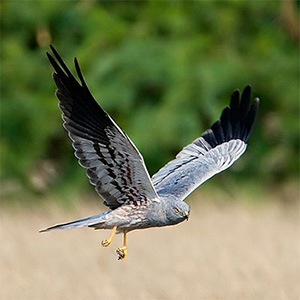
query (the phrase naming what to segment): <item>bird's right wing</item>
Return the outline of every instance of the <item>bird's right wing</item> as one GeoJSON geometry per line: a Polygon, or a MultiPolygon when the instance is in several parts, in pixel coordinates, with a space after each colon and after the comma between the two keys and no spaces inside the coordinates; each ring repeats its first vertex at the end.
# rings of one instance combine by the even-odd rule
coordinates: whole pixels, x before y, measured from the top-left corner
{"type": "Polygon", "coordinates": [[[55,71],[53,75],[54,80],[57,86],[56,94],[59,100],[59,105],[63,113],[64,126],[68,132],[75,150],[75,154],[79,161],[80,165],[87,169],[87,176],[89,177],[90,183],[94,185],[98,193],[104,200],[104,204],[113,209],[118,207],[125,203],[132,202],[137,205],[142,202],[147,201],[157,201],[158,197],[153,186],[142,156],[127,135],[123,132],[106,112],[100,107],[91,94],[85,82],[76,59],[75,60],[75,66],[80,82],[80,84],[74,77],[56,50],[51,46],[53,52],[56,60],[48,53],[47,54],[49,60],[55,71]]]}
{"type": "Polygon", "coordinates": [[[177,155],[175,159],[162,168],[152,177],[152,181],[159,196],[184,200],[191,192],[204,182],[216,174],[230,167],[245,151],[247,146],[247,142],[254,124],[255,117],[258,109],[259,99],[255,98],[249,109],[251,91],[251,87],[247,86],[242,93],[241,100],[239,91],[237,90],[232,94],[230,105],[223,110],[220,120],[216,122],[198,138],[192,143],[185,147],[177,155]]]}

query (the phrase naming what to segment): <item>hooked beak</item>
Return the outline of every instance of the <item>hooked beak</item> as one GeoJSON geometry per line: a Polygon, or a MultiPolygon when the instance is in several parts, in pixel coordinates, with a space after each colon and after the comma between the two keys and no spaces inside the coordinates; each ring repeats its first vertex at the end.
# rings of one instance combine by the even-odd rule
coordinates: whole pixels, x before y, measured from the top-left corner
{"type": "Polygon", "coordinates": [[[184,217],[188,222],[189,216],[189,212],[188,211],[184,211],[184,217]]]}

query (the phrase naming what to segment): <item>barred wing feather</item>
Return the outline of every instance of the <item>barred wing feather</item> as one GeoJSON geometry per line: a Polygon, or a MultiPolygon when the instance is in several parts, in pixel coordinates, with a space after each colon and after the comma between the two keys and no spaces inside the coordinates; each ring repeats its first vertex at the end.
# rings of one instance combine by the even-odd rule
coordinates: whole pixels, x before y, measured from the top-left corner
{"type": "Polygon", "coordinates": [[[251,89],[248,85],[244,90],[240,99],[240,94],[238,90],[233,93],[230,104],[224,109],[220,119],[211,126],[211,128],[204,132],[202,136],[198,138],[192,143],[185,147],[177,155],[175,159],[162,168],[152,177],[152,181],[159,196],[163,198],[168,197],[174,197],[183,200],[195,189],[204,182],[216,174],[230,167],[245,151],[247,146],[247,142],[250,135],[258,108],[259,99],[254,99],[252,104],[249,109],[251,89]]]}
{"type": "Polygon", "coordinates": [[[123,132],[106,112],[100,107],[91,94],[84,80],[76,58],[75,59],[75,66],[80,82],[76,80],[61,58],[57,51],[51,47],[56,60],[48,53],[47,54],[49,60],[55,71],[53,75],[54,80],[57,86],[56,94],[59,100],[59,105],[63,113],[64,126],[68,132],[75,150],[75,155],[79,160],[80,165],[87,169],[87,175],[91,183],[109,208],[114,209],[125,203],[130,203],[138,204],[144,201],[156,201],[158,198],[143,160],[142,156],[127,135],[123,132]]]}

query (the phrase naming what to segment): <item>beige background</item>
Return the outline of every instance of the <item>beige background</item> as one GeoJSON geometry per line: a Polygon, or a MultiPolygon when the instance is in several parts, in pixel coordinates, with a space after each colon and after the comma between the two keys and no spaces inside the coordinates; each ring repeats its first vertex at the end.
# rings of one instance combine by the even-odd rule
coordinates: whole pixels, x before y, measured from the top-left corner
{"type": "Polygon", "coordinates": [[[42,208],[26,210],[13,208],[2,208],[1,229],[1,290],[0,299],[160,299],[299,299],[299,209],[294,204],[286,207],[273,197],[263,203],[256,205],[234,201],[224,202],[213,201],[212,203],[204,200],[208,196],[198,192],[188,200],[192,205],[190,220],[174,227],[133,232],[129,234],[129,254],[127,259],[121,262],[116,259],[115,249],[121,245],[121,235],[117,236],[110,247],[102,248],[99,243],[110,233],[106,231],[97,231],[87,228],[38,234],[38,229],[58,222],[66,221],[96,213],[104,209],[99,202],[81,202],[73,209],[56,208],[48,203],[42,208]]]}

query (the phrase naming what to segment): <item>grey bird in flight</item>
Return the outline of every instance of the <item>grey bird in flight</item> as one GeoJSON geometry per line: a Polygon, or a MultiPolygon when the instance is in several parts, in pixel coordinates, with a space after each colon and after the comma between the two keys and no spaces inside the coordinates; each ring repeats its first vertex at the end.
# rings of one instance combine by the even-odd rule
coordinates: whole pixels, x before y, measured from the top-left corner
{"type": "Polygon", "coordinates": [[[219,120],[215,123],[198,138],[181,150],[176,157],[150,178],[142,156],[125,132],[121,130],[111,117],[102,109],[93,97],[86,84],[80,69],[77,59],[73,60],[80,83],[76,80],[54,47],[50,46],[56,60],[47,51],[47,56],[55,71],[53,77],[57,87],[56,93],[62,113],[65,129],[67,130],[80,165],[85,168],[90,182],[102,198],[109,210],[96,215],[66,223],[56,225],[40,230],[42,232],[58,229],[67,229],[86,226],[96,229],[112,229],[111,235],[107,239],[102,241],[102,246],[108,247],[116,233],[124,233],[123,246],[116,250],[119,259],[124,260],[127,255],[127,233],[136,229],[174,225],[188,219],[190,208],[183,200],[201,184],[216,174],[230,167],[245,151],[259,105],[259,99],[255,98],[250,104],[251,87],[247,86],[241,94],[237,89],[232,95],[230,103],[223,111],[219,120]]]}

